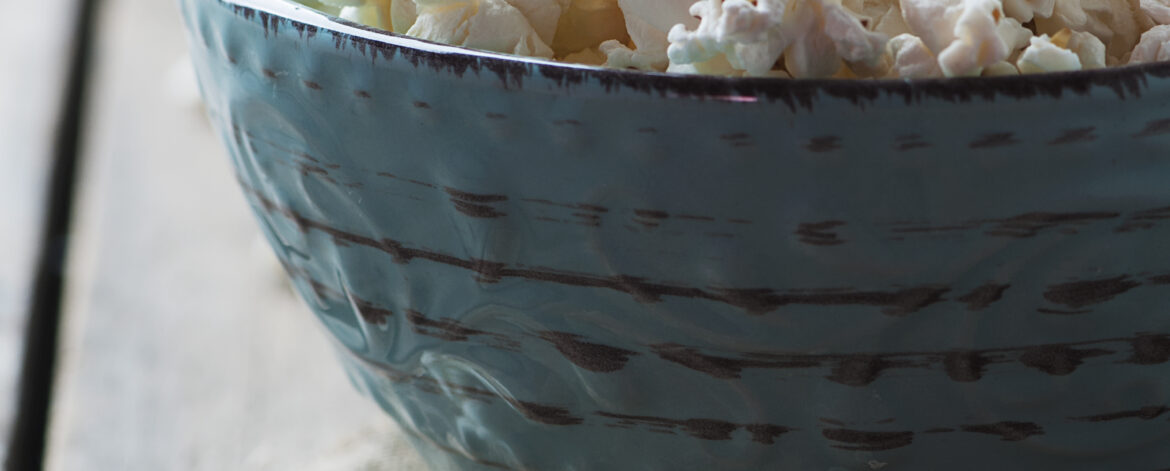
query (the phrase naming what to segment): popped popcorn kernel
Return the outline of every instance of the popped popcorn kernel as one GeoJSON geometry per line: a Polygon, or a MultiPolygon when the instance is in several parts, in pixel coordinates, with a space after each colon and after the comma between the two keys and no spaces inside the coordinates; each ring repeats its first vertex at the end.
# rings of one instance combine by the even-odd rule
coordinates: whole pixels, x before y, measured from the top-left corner
{"type": "Polygon", "coordinates": [[[756,77],[865,79],[870,78],[924,78],[1007,75],[1093,69],[1170,59],[1163,46],[1170,42],[1170,0],[297,0],[306,5],[347,20],[439,42],[512,54],[549,58],[575,63],[654,72],[756,77]]]}

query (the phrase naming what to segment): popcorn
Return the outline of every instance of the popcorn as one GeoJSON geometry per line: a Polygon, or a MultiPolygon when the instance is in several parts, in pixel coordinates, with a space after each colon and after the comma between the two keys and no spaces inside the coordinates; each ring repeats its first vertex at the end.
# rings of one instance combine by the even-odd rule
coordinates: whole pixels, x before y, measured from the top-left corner
{"type": "Polygon", "coordinates": [[[1066,29],[1059,33],[1057,38],[1050,38],[1047,34],[1031,38],[1030,44],[1023,52],[1016,64],[1021,73],[1036,73],[1080,70],[1081,64],[1078,55],[1074,52],[1062,47],[1067,41],[1070,32],[1066,29]]]}
{"type": "Polygon", "coordinates": [[[1071,33],[1068,38],[1065,47],[1077,54],[1081,64],[1081,68],[1085,70],[1101,68],[1106,67],[1106,46],[1102,41],[1092,34],[1085,32],[1076,31],[1071,33]]]}
{"type": "Polygon", "coordinates": [[[467,47],[514,54],[549,58],[553,57],[553,51],[543,40],[521,11],[504,0],[417,0],[416,5],[418,17],[406,34],[428,40],[467,47]]]}
{"type": "Polygon", "coordinates": [[[306,5],[345,19],[434,41],[512,54],[549,58],[590,65],[673,73],[757,77],[827,78],[920,78],[974,76],[996,76],[1103,68],[1109,65],[1170,60],[1170,24],[1170,0],[298,0],[306,5]]]}
{"type": "Polygon", "coordinates": [[[1004,18],[1001,0],[902,0],[901,5],[902,13],[911,31],[923,39],[924,44],[937,55],[940,69],[945,77],[979,75],[985,66],[1005,60],[1031,33],[1013,18],[1004,18]]]}
{"type": "Polygon", "coordinates": [[[1170,24],[1170,0],[1140,0],[1140,8],[1151,20],[1160,25],[1170,24]]]}
{"type": "Polygon", "coordinates": [[[1001,76],[1018,75],[1021,73],[1019,69],[1009,61],[1000,61],[984,68],[981,75],[984,76],[1001,76]]]}
{"type": "Polygon", "coordinates": [[[924,78],[941,76],[942,72],[938,65],[937,59],[920,37],[905,33],[891,39],[888,44],[889,54],[895,59],[892,68],[893,76],[904,78],[924,78]]]}
{"type": "Polygon", "coordinates": [[[680,24],[692,29],[698,26],[699,20],[689,15],[688,10],[695,0],[618,0],[618,4],[623,14],[626,28],[634,47],[630,48],[616,40],[609,40],[602,43],[600,50],[606,54],[608,66],[618,68],[634,68],[642,70],[661,70],[669,64],[667,49],[669,45],[668,32],[675,25],[680,24]]]}
{"type": "Polygon", "coordinates": [[[1129,64],[1138,64],[1147,62],[1162,61],[1170,60],[1170,25],[1159,25],[1143,33],[1137,46],[1133,51],[1129,60],[1129,64]]]}

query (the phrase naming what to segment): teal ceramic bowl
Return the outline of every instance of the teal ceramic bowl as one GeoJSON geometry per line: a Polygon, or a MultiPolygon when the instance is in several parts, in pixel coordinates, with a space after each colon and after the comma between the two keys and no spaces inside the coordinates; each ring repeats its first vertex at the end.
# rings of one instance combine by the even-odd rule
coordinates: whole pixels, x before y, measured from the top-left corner
{"type": "Polygon", "coordinates": [[[459,49],[366,29],[278,0],[183,0],[191,46],[208,108],[258,220],[301,294],[337,341],[356,384],[400,423],[435,470],[811,470],[1166,469],[1170,461],[1170,65],[1008,78],[876,82],[755,80],[649,74],[588,68],[459,49]]]}

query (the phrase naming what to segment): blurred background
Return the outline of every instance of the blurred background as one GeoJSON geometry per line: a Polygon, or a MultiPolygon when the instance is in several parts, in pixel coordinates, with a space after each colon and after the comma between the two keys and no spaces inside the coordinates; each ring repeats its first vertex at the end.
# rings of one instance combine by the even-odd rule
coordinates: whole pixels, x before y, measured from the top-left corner
{"type": "Polygon", "coordinates": [[[0,0],[0,117],[0,315],[0,455],[9,470],[391,470],[420,468],[418,459],[391,420],[352,388],[316,320],[290,289],[237,189],[227,157],[203,114],[176,2],[168,0],[0,0]]]}

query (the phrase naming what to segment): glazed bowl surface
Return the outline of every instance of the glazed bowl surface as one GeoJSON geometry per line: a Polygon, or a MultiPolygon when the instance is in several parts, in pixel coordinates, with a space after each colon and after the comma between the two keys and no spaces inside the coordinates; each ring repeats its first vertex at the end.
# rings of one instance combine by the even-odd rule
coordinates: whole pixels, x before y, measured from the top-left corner
{"type": "Polygon", "coordinates": [[[1170,290],[1170,65],[1008,78],[907,81],[796,81],[677,76],[594,69],[471,51],[365,29],[280,0],[182,0],[193,56],[210,115],[235,164],[240,185],[295,286],[334,338],[355,383],[401,424],[434,470],[734,469],[738,470],[1163,469],[1170,467],[1170,290]]]}

